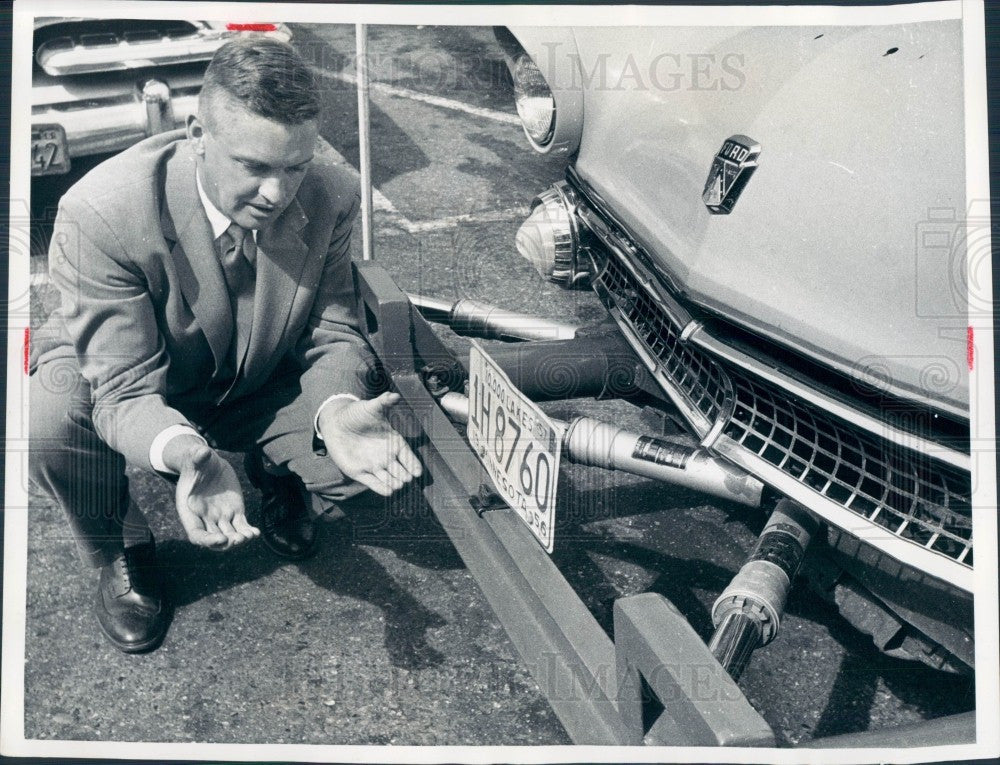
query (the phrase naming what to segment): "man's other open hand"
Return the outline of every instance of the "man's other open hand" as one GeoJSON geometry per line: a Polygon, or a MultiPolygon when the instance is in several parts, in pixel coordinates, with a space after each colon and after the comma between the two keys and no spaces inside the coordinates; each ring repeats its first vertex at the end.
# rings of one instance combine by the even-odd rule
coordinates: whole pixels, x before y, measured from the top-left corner
{"type": "Polygon", "coordinates": [[[180,520],[191,543],[214,549],[224,549],[242,543],[259,536],[259,530],[250,525],[246,517],[242,489],[231,465],[206,444],[199,442],[187,451],[180,463],[180,473],[176,488],[176,505],[180,520]]]}
{"type": "Polygon", "coordinates": [[[380,495],[388,496],[422,473],[421,464],[401,435],[393,429],[388,420],[388,410],[401,399],[397,393],[386,392],[374,399],[366,401],[336,401],[324,407],[319,419],[319,429],[331,459],[345,476],[358,482],[380,495]]]}

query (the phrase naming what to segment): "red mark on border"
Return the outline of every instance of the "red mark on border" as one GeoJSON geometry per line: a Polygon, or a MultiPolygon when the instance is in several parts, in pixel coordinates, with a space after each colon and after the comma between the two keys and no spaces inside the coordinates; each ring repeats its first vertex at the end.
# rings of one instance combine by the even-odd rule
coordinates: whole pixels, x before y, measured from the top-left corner
{"type": "Polygon", "coordinates": [[[24,333],[23,363],[24,367],[24,371],[27,376],[29,369],[30,345],[30,328],[25,328],[24,333]]]}
{"type": "Polygon", "coordinates": [[[228,31],[243,32],[272,32],[277,30],[277,25],[272,23],[228,23],[226,27],[228,31]]]}
{"type": "Polygon", "coordinates": [[[974,361],[974,330],[970,325],[967,329],[967,360],[969,371],[973,371],[974,361]]]}

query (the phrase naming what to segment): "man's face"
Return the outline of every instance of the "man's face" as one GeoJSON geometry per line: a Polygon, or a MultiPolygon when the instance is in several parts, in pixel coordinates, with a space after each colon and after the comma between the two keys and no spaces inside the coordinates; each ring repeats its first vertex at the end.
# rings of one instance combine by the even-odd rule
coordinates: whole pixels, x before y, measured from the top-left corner
{"type": "Polygon", "coordinates": [[[236,101],[226,96],[209,101],[205,108],[214,109],[210,122],[215,128],[210,131],[203,120],[197,117],[189,118],[188,133],[198,158],[202,184],[208,197],[219,210],[234,222],[246,229],[259,229],[270,225],[292,201],[312,159],[318,134],[318,126],[315,120],[296,125],[284,125],[248,111],[236,101]]]}

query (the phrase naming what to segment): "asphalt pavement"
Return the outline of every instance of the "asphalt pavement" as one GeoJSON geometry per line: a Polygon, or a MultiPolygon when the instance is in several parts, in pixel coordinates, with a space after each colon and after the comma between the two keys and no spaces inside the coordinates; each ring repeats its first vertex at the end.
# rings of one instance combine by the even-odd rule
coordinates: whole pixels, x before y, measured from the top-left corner
{"type": "MultiPolygon", "coordinates": [[[[171,488],[156,477],[134,473],[133,493],[159,539],[159,557],[176,610],[166,643],[148,656],[124,656],[102,639],[91,611],[96,578],[80,566],[59,509],[35,495],[30,512],[25,671],[25,731],[28,738],[135,741],[348,744],[567,744],[569,739],[429,508],[415,491],[349,508],[356,529],[352,539],[328,538],[320,554],[303,564],[280,564],[258,543],[220,555],[188,544],[172,507],[171,488]]],[[[604,314],[594,295],[546,285],[516,254],[512,242],[533,195],[564,175],[565,162],[533,154],[517,125],[509,79],[490,29],[442,27],[371,27],[370,49],[377,55],[371,109],[376,217],[375,256],[403,289],[442,298],[473,297],[516,310],[579,324],[599,322],[604,314]]],[[[611,604],[623,595],[654,591],[670,599],[704,638],[711,634],[709,610],[750,549],[765,519],[760,514],[692,492],[601,469],[563,465],[560,480],[555,562],[603,627],[611,632],[611,604]]],[[[740,685],[783,744],[922,720],[973,708],[973,681],[883,656],[830,607],[799,586],[793,592],[780,636],[754,658],[740,685]]],[[[356,94],[350,79],[353,45],[351,26],[296,26],[296,43],[321,74],[325,109],[322,137],[349,164],[357,165],[356,94]]],[[[647,433],[663,427],[659,418],[623,403],[573,400],[545,405],[560,419],[588,413],[647,433]]],[[[43,283],[34,294],[34,320],[52,308],[55,298],[43,283]]],[[[38,191],[33,207],[39,216],[60,191],[52,184],[38,191]]],[[[466,353],[467,341],[442,332],[450,348],[466,353]]],[[[44,272],[44,254],[37,253],[32,270],[44,272]]],[[[251,511],[259,498],[245,483],[251,511]]]]}

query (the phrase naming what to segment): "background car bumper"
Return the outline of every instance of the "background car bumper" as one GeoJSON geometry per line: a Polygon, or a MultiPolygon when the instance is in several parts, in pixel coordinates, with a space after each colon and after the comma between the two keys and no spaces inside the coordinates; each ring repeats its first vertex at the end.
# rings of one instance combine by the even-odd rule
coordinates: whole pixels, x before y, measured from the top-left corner
{"type": "Polygon", "coordinates": [[[67,153],[70,158],[122,150],[148,136],[183,126],[188,115],[195,112],[203,74],[199,72],[166,80],[152,72],[149,76],[133,78],[128,89],[101,95],[95,98],[73,98],[34,106],[32,110],[32,128],[43,125],[61,125],[65,131],[67,153]]]}

